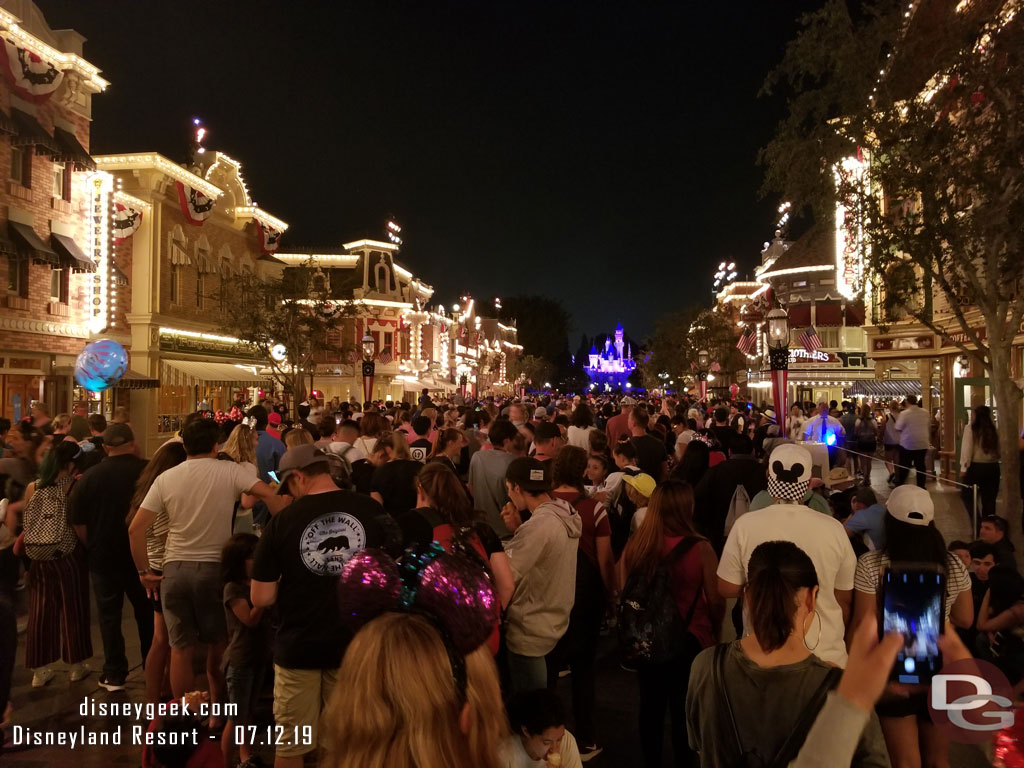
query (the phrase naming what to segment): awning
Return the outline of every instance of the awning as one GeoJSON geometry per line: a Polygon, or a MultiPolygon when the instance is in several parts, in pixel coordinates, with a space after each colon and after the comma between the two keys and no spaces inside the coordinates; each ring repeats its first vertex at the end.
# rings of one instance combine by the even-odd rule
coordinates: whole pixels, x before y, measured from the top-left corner
{"type": "Polygon", "coordinates": [[[18,222],[8,221],[8,230],[19,249],[36,261],[56,267],[61,267],[60,260],[56,252],[38,236],[31,226],[18,222]]]}
{"type": "Polygon", "coordinates": [[[69,267],[74,272],[95,272],[96,265],[78,246],[71,237],[55,233],[51,233],[51,242],[60,257],[63,264],[69,267]]]}
{"type": "Polygon", "coordinates": [[[12,107],[11,114],[16,133],[11,138],[11,146],[28,147],[34,147],[38,152],[48,155],[58,155],[61,151],[56,141],[39,123],[34,116],[12,107]]]}
{"type": "Polygon", "coordinates": [[[402,382],[404,392],[418,392],[425,388],[430,388],[427,384],[418,380],[413,380],[403,379],[402,382]]]}
{"type": "Polygon", "coordinates": [[[75,135],[71,132],[55,126],[54,138],[60,150],[55,156],[55,160],[73,163],[76,171],[95,171],[96,165],[89,154],[80,143],[75,135]]]}
{"type": "Polygon", "coordinates": [[[864,325],[865,319],[865,307],[861,304],[852,302],[847,304],[846,311],[846,327],[860,327],[864,325]]]}
{"type": "Polygon", "coordinates": [[[229,386],[237,384],[254,385],[267,382],[269,378],[254,372],[254,366],[246,367],[228,363],[217,363],[198,361],[174,360],[163,360],[162,378],[171,384],[189,386],[203,384],[217,386],[229,386]]]}
{"type": "Polygon", "coordinates": [[[285,265],[287,263],[268,253],[262,253],[258,258],[259,261],[264,261],[281,265],[285,265]]]}
{"type": "Polygon", "coordinates": [[[842,310],[839,302],[817,302],[815,309],[815,322],[816,326],[838,326],[842,325],[842,310]]]}
{"type": "Polygon", "coordinates": [[[788,315],[791,329],[802,329],[811,325],[811,308],[809,304],[801,304],[788,307],[788,315]]]}
{"type": "Polygon", "coordinates": [[[123,389],[155,389],[160,387],[160,380],[155,378],[151,378],[131,370],[128,370],[121,378],[116,385],[116,388],[123,389]]]}
{"type": "Polygon", "coordinates": [[[110,261],[116,285],[123,288],[129,284],[128,278],[122,270],[114,263],[110,261]]]}
{"type": "MultiPolygon", "coordinates": [[[[844,395],[853,396],[887,397],[891,398],[902,397],[909,395],[922,396],[921,381],[912,379],[890,379],[881,381],[873,380],[863,380],[855,382],[853,386],[844,390],[844,395]]],[[[932,395],[938,398],[939,392],[936,387],[932,387],[932,395]]]]}

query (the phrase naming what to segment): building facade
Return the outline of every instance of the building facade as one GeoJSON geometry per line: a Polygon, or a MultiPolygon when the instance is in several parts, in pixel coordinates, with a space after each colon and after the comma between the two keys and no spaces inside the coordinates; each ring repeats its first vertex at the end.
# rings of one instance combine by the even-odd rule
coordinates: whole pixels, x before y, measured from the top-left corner
{"type": "Polygon", "coordinates": [[[82,55],[84,38],[72,30],[51,30],[37,7],[29,1],[5,0],[0,3],[0,55],[6,59],[0,69],[0,215],[0,277],[6,287],[0,315],[0,413],[13,421],[28,416],[31,402],[43,403],[51,415],[72,408],[74,361],[87,341],[105,328],[107,317],[93,314],[93,301],[110,289],[111,274],[103,269],[109,246],[104,229],[108,213],[103,192],[105,185],[88,153],[93,96],[103,91],[108,84],[82,55]],[[93,228],[96,202],[104,219],[93,228]]]}

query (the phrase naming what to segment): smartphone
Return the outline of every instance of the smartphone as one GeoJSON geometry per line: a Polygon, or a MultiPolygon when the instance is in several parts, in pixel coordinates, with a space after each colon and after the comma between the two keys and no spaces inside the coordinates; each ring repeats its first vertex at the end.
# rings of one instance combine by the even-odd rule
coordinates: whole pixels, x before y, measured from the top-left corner
{"type": "Polygon", "coordinates": [[[274,483],[280,484],[280,481],[276,471],[268,471],[268,475],[274,483]]]}
{"type": "Polygon", "coordinates": [[[887,633],[895,632],[904,635],[904,645],[897,658],[890,675],[891,680],[907,684],[922,684],[928,682],[943,666],[937,642],[944,632],[944,605],[946,589],[945,571],[940,566],[924,563],[904,563],[890,565],[882,574],[879,595],[879,608],[881,615],[879,625],[880,638],[887,633]]]}

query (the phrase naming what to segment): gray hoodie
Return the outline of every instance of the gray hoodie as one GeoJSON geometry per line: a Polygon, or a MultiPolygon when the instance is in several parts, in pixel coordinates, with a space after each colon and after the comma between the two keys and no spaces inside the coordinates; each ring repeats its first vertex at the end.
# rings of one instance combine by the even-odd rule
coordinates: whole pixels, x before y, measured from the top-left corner
{"type": "Polygon", "coordinates": [[[507,610],[507,645],[511,652],[530,657],[544,656],[553,649],[568,627],[569,616],[574,600],[577,551],[583,521],[567,501],[554,499],[538,506],[530,518],[518,528],[506,548],[515,582],[515,590],[507,610]]]}

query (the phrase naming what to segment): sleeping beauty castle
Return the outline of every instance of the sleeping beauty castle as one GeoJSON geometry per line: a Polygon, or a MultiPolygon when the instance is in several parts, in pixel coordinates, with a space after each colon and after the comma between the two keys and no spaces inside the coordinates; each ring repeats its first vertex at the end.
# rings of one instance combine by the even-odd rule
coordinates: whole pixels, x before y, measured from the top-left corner
{"type": "Polygon", "coordinates": [[[631,348],[624,342],[624,330],[620,322],[614,332],[614,340],[610,337],[605,339],[603,350],[599,352],[596,346],[592,346],[589,353],[589,364],[583,368],[597,388],[604,390],[624,390],[628,379],[635,369],[636,364],[632,357],[631,348]]]}

